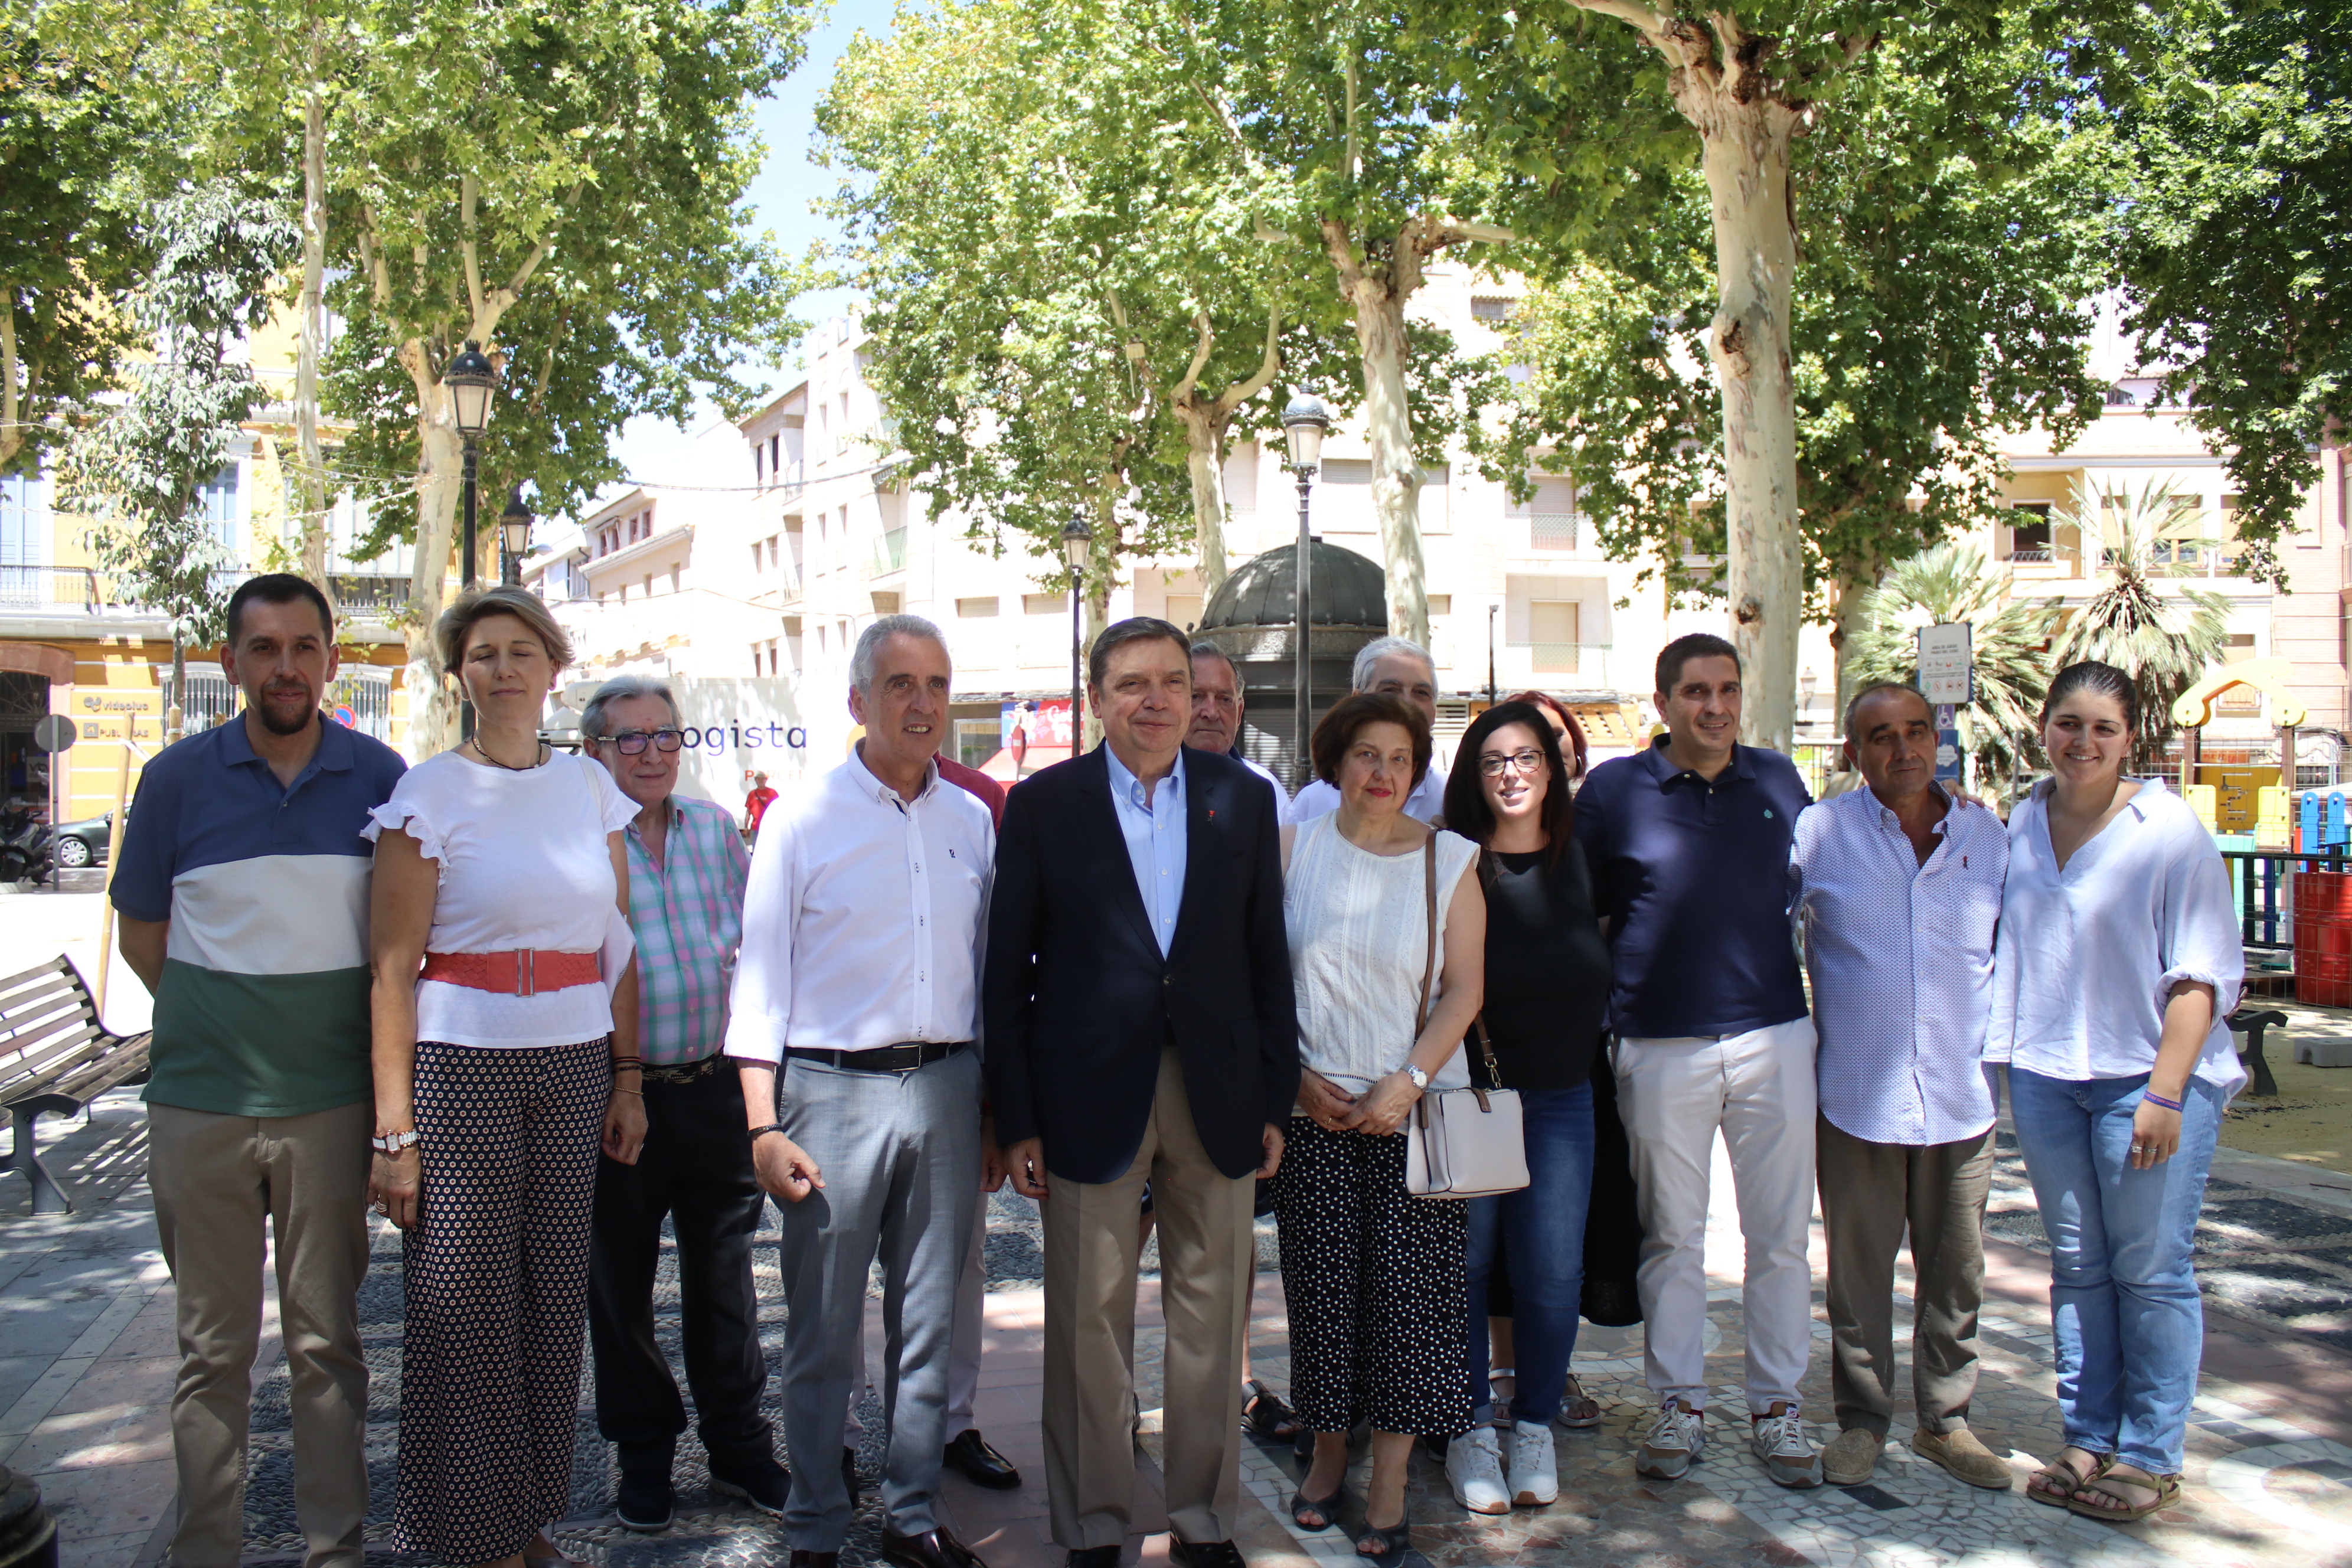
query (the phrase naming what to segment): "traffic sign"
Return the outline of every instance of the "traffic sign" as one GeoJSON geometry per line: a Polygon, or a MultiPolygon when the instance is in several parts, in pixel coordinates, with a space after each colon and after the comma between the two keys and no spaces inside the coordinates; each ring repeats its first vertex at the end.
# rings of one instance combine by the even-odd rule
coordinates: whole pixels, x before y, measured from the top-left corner
{"type": "Polygon", "coordinates": [[[1971,626],[1968,623],[1952,623],[1920,628],[1917,634],[1919,689],[1932,705],[1964,704],[1972,700],[1971,626]]]}
{"type": "Polygon", "coordinates": [[[53,753],[70,749],[78,741],[78,729],[70,718],[61,714],[48,714],[37,721],[33,732],[34,744],[42,752],[53,753]]]}

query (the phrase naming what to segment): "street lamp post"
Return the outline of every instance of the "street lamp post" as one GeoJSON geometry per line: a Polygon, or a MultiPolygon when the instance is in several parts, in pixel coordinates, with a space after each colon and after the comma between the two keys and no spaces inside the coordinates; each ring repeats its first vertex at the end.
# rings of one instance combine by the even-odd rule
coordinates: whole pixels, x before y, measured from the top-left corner
{"type": "Polygon", "coordinates": [[[534,514],[524,505],[518,483],[500,516],[501,549],[501,584],[519,586],[521,558],[529,551],[534,514]]]}
{"type": "Polygon", "coordinates": [[[1312,699],[1310,641],[1311,580],[1310,495],[1312,483],[1319,467],[1320,443],[1331,421],[1324,403],[1310,392],[1299,391],[1282,414],[1290,465],[1297,476],[1298,515],[1295,578],[1295,643],[1294,792],[1304,787],[1312,772],[1308,758],[1308,732],[1312,699]]]}
{"type": "Polygon", "coordinates": [[[1081,745],[1083,642],[1081,618],[1081,595],[1084,571],[1092,542],[1091,531],[1081,515],[1074,515],[1060,535],[1070,583],[1072,641],[1071,664],[1070,743],[1072,758],[1078,756],[1081,745]]]}
{"type": "MultiPolygon", "coordinates": [[[[468,340],[445,370],[443,380],[452,397],[454,414],[463,447],[461,586],[471,590],[477,581],[477,485],[478,440],[488,422],[498,371],[475,340],[468,340]]],[[[461,698],[460,713],[461,738],[470,738],[475,725],[471,702],[461,698]]]]}

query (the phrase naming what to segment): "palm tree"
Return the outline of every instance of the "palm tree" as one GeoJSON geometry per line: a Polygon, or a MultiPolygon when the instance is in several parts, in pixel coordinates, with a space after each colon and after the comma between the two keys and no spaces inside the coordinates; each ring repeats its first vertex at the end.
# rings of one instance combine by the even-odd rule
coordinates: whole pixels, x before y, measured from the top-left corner
{"type": "Polygon", "coordinates": [[[1848,650],[1850,682],[1855,689],[1879,682],[1916,683],[1916,633],[1926,626],[1970,622],[1975,699],[1958,710],[1961,743],[1975,779],[2004,782],[2027,764],[2051,671],[2046,650],[2059,614],[2054,601],[2011,598],[2010,572],[1992,568],[1980,550],[1948,541],[1897,563],[1864,598],[1862,625],[1848,650]]]}
{"type": "Polygon", "coordinates": [[[2159,753],[2173,731],[2170,707],[2180,692],[2201,678],[2227,647],[2229,605],[2224,596],[2191,588],[2175,597],[2158,593],[2154,580],[2183,574],[2184,565],[2158,559],[2160,546],[2200,545],[2211,549],[2213,542],[2183,538],[2165,531],[2179,511],[2171,484],[2150,482],[2137,493],[2103,489],[2094,505],[2076,507],[2060,519],[2076,524],[2083,540],[2105,540],[2102,560],[2111,580],[2091,601],[2069,617],[2059,636],[2052,669],[2090,658],[2114,666],[2130,675],[2138,689],[2142,763],[2159,753]]]}

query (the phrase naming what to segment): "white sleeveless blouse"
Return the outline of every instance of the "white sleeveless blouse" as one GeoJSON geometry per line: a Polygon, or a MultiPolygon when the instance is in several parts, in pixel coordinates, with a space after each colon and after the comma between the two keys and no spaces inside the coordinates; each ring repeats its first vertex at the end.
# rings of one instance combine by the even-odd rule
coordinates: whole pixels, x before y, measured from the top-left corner
{"type": "MultiPolygon", "coordinates": [[[[1286,881],[1285,913],[1297,999],[1302,1065],[1354,1092],[1403,1067],[1414,1041],[1414,1020],[1429,950],[1423,850],[1387,858],[1358,847],[1339,832],[1336,812],[1301,824],[1296,829],[1286,881]]],[[[1436,833],[1437,970],[1430,998],[1433,1010],[1443,992],[1444,926],[1452,895],[1476,861],[1476,846],[1460,835],[1436,833]]],[[[1458,1050],[1432,1079],[1433,1089],[1468,1086],[1467,1056],[1458,1050]]]]}

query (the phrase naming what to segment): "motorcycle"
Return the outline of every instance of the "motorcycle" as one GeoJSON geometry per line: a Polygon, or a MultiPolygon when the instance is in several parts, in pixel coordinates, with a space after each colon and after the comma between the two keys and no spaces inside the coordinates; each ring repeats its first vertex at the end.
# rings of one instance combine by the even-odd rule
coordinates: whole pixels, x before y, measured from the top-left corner
{"type": "Polygon", "coordinates": [[[0,812],[0,882],[47,881],[54,870],[54,836],[49,826],[36,819],[32,804],[21,798],[11,798],[0,812]]]}

